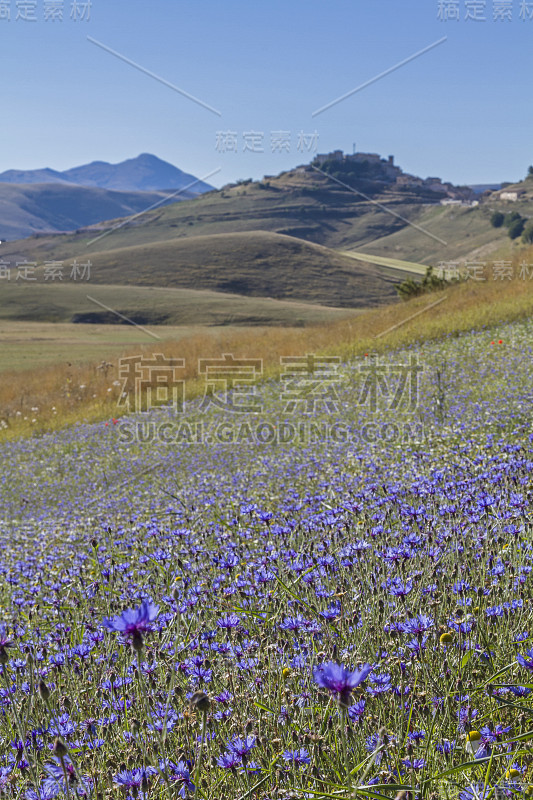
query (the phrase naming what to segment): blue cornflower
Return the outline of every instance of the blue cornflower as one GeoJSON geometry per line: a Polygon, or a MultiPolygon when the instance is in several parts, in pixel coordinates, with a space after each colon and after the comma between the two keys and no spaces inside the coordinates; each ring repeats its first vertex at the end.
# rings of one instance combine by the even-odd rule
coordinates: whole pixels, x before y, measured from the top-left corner
{"type": "Polygon", "coordinates": [[[166,761],[162,760],[160,762],[160,770],[167,775],[168,779],[173,783],[182,784],[178,792],[178,793],[182,798],[186,798],[188,796],[188,792],[195,793],[195,786],[191,779],[190,771],[185,761],[180,761],[176,763],[170,760],[166,761]]]}
{"type": "Polygon", "coordinates": [[[365,748],[368,753],[375,753],[374,759],[374,763],[378,766],[380,765],[384,755],[383,749],[379,749],[382,742],[378,733],[376,733],[367,737],[365,741],[365,748]]]}
{"type": "Polygon", "coordinates": [[[227,690],[223,690],[220,694],[214,697],[214,701],[215,700],[220,703],[228,703],[233,699],[233,695],[227,690]]]}
{"type": "Polygon", "coordinates": [[[528,697],[532,690],[530,688],[519,686],[508,686],[509,690],[513,694],[518,697],[528,697]]]}
{"type": "Polygon", "coordinates": [[[366,703],[365,699],[361,699],[351,705],[348,709],[348,714],[350,718],[354,721],[359,722],[364,714],[366,703]]]}
{"type": "Polygon", "coordinates": [[[298,766],[302,766],[306,764],[310,764],[311,762],[308,751],[302,747],[303,748],[292,750],[286,749],[283,754],[283,759],[286,761],[290,761],[294,764],[298,766]]]}
{"type": "Polygon", "coordinates": [[[156,769],[152,767],[148,767],[146,768],[136,768],[132,770],[123,770],[113,777],[113,782],[127,788],[145,788],[148,784],[151,777],[157,773],[156,769]]]}
{"type": "Polygon", "coordinates": [[[314,678],[318,685],[328,690],[334,695],[336,695],[341,706],[346,707],[350,706],[351,692],[365,680],[373,668],[370,664],[366,664],[362,667],[353,671],[334,662],[328,662],[314,668],[314,678]]]}
{"type": "Polygon", "coordinates": [[[428,616],[423,614],[420,614],[399,624],[399,629],[404,633],[420,637],[434,625],[434,620],[428,616]]]}
{"type": "Polygon", "coordinates": [[[6,649],[13,646],[13,640],[9,639],[6,633],[6,629],[3,623],[0,627],[0,663],[8,660],[6,649]]]}
{"type": "Polygon", "coordinates": [[[368,687],[368,691],[372,696],[376,696],[380,694],[385,693],[390,691],[392,687],[391,680],[391,675],[384,673],[382,674],[373,674],[371,680],[372,685],[368,687]]]}
{"type": "Polygon", "coordinates": [[[26,800],[52,800],[61,790],[59,785],[52,782],[45,781],[37,790],[31,788],[26,791],[25,796],[26,800]]]}
{"type": "Polygon", "coordinates": [[[309,622],[309,621],[300,615],[292,617],[288,617],[278,626],[284,630],[296,630],[305,629],[309,622]]]}
{"type": "Polygon", "coordinates": [[[329,606],[326,610],[319,612],[321,617],[329,621],[335,620],[341,613],[341,604],[337,601],[329,606]]]}
{"type": "Polygon", "coordinates": [[[65,792],[65,773],[69,785],[77,785],[76,791],[78,795],[85,796],[90,793],[90,787],[91,779],[86,776],[83,776],[79,785],[75,767],[68,756],[63,758],[63,763],[57,758],[52,762],[45,764],[45,769],[49,776],[45,781],[43,785],[57,785],[62,792],[65,792]]]}
{"type": "Polygon", "coordinates": [[[219,619],[218,619],[216,623],[218,627],[223,628],[229,629],[238,627],[240,623],[240,618],[235,614],[233,613],[219,619]]]}
{"type": "Polygon", "coordinates": [[[125,638],[131,640],[133,646],[142,647],[142,634],[152,629],[152,623],[158,615],[159,607],[144,600],[138,609],[127,609],[120,614],[112,618],[104,618],[102,623],[104,627],[113,632],[121,633],[125,638]]]}
{"type": "Polygon", "coordinates": [[[507,726],[505,727],[499,724],[493,727],[492,729],[488,726],[484,726],[480,728],[481,738],[482,742],[487,745],[497,743],[498,740],[508,732],[509,732],[512,726],[507,726]]]}
{"type": "Polygon", "coordinates": [[[528,670],[533,671],[533,648],[528,649],[530,650],[526,650],[527,660],[522,654],[517,654],[516,659],[519,664],[528,670]]]}
{"type": "Polygon", "coordinates": [[[9,782],[12,772],[12,767],[0,767],[0,794],[4,790],[9,782]]]}
{"type": "Polygon", "coordinates": [[[411,741],[418,742],[425,738],[426,734],[427,733],[423,730],[418,730],[420,731],[413,731],[408,734],[408,739],[411,741]]]}
{"type": "Polygon", "coordinates": [[[229,769],[233,770],[241,764],[241,760],[238,755],[234,752],[229,751],[223,754],[217,758],[217,762],[218,766],[224,769],[229,769]]]}
{"type": "Polygon", "coordinates": [[[447,739],[443,739],[442,742],[435,744],[435,750],[443,754],[444,755],[448,755],[452,753],[456,746],[456,742],[447,739]]]}
{"type": "Polygon", "coordinates": [[[77,724],[71,720],[68,713],[64,713],[57,718],[57,721],[55,721],[50,725],[49,732],[54,735],[67,737],[73,734],[77,728],[77,724]]]}
{"type": "Polygon", "coordinates": [[[419,655],[422,651],[426,649],[427,641],[428,637],[424,636],[420,636],[416,638],[413,638],[406,642],[406,647],[410,650],[412,655],[419,655]]]}
{"type": "Polygon", "coordinates": [[[393,578],[387,582],[387,586],[389,593],[395,596],[402,598],[406,596],[412,591],[413,587],[413,582],[409,580],[404,583],[398,578],[393,578]]]}
{"type": "Polygon", "coordinates": [[[236,737],[231,741],[227,745],[229,751],[242,758],[246,757],[256,744],[256,736],[250,735],[244,738],[240,737],[236,737]]]}
{"type": "Polygon", "coordinates": [[[486,786],[482,783],[468,787],[461,792],[458,796],[459,800],[485,800],[490,797],[490,798],[494,798],[494,787],[488,785],[486,786]]]}
{"type": "Polygon", "coordinates": [[[425,767],[426,761],[424,758],[418,758],[414,759],[404,758],[401,762],[408,768],[415,770],[423,769],[425,767]]]}
{"type": "Polygon", "coordinates": [[[492,752],[492,748],[487,744],[483,742],[480,747],[476,749],[473,755],[475,760],[484,759],[490,757],[492,752]]]}

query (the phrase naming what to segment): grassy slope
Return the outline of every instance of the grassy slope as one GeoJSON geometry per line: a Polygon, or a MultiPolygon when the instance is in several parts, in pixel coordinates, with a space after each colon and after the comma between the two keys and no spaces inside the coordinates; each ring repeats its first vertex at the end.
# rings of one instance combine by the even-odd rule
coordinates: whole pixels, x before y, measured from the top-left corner
{"type": "MultiPolygon", "coordinates": [[[[351,319],[308,328],[302,330],[271,328],[267,331],[221,333],[215,341],[212,337],[200,336],[187,337],[177,342],[167,341],[125,348],[124,354],[163,352],[166,356],[186,358],[187,369],[183,376],[187,382],[187,397],[193,396],[204,389],[195,370],[199,357],[214,357],[231,352],[237,357],[262,358],[266,375],[279,375],[279,356],[322,352],[347,358],[372,351],[378,352],[455,334],[533,315],[533,281],[524,281],[518,277],[511,281],[468,282],[454,285],[441,292],[362,312],[351,319]],[[437,300],[445,298],[439,305],[424,311],[437,300]]],[[[82,420],[96,421],[117,415],[117,393],[121,390],[113,385],[116,373],[116,362],[115,371],[107,380],[96,369],[96,365],[68,366],[61,364],[52,369],[35,370],[30,373],[4,373],[4,379],[0,384],[0,413],[6,427],[1,438],[12,438],[57,428],[82,420]],[[36,416],[31,410],[35,405],[41,409],[36,416]],[[74,389],[66,393],[65,386],[70,386],[74,389]]],[[[533,264],[533,248],[524,251],[524,257],[533,264]]]]}
{"type": "Polygon", "coordinates": [[[271,297],[319,303],[327,306],[365,307],[393,299],[395,295],[393,280],[382,275],[380,268],[361,262],[355,263],[352,259],[323,247],[287,236],[259,231],[247,233],[223,234],[208,236],[198,236],[94,254],[91,258],[94,267],[92,273],[96,282],[150,285],[156,280],[157,285],[208,289],[221,292],[232,292],[252,297],[271,297]]]}
{"type": "Polygon", "coordinates": [[[140,324],[184,326],[197,325],[303,325],[336,319],[352,312],[313,304],[297,303],[260,297],[256,298],[191,289],[151,287],[127,287],[116,285],[66,282],[61,284],[36,282],[32,284],[6,284],[0,294],[0,319],[55,323],[86,322],[109,324],[115,327],[125,327],[123,320],[88,299],[87,295],[140,324]]]}
{"type": "MultiPolygon", "coordinates": [[[[427,205],[414,195],[389,191],[375,197],[376,202],[370,202],[340,187],[320,174],[290,172],[260,184],[246,184],[207,194],[197,199],[167,206],[149,213],[91,244],[92,240],[111,224],[65,236],[29,240],[6,245],[2,252],[41,261],[51,256],[61,259],[181,238],[199,237],[224,233],[263,231],[287,234],[335,249],[352,250],[424,264],[435,263],[440,260],[467,256],[480,247],[508,245],[504,231],[494,229],[489,225],[492,208],[503,205],[508,211],[509,205],[499,201],[474,208],[427,205]],[[441,244],[408,223],[414,223],[447,243],[441,244]]],[[[533,214],[533,203],[516,204],[516,209],[533,214]]]]}
{"type": "Polygon", "coordinates": [[[363,253],[356,251],[341,251],[343,254],[360,261],[375,264],[385,268],[393,275],[400,275],[402,278],[407,277],[411,277],[419,275],[424,276],[427,269],[425,265],[415,263],[402,260],[363,253]]]}
{"type": "MultiPolygon", "coordinates": [[[[252,297],[274,297],[337,307],[362,308],[395,299],[394,279],[385,275],[379,267],[360,262],[326,248],[291,237],[262,231],[174,239],[104,252],[91,252],[91,287],[94,283],[203,289],[252,297]]],[[[165,318],[154,318],[155,312],[150,303],[146,309],[147,318],[164,323],[165,318]]],[[[35,273],[39,283],[45,282],[42,268],[35,273]]],[[[123,302],[118,309],[125,314],[123,302]]]]}

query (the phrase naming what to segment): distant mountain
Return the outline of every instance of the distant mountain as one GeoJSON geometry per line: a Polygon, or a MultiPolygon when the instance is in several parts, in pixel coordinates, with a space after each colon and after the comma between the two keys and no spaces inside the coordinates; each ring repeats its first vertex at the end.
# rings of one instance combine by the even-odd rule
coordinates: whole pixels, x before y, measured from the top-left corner
{"type": "Polygon", "coordinates": [[[16,170],[9,170],[0,174],[0,182],[4,183],[15,184],[55,183],[70,183],[63,173],[47,168],[43,169],[30,171],[16,170]]]}
{"type": "Polygon", "coordinates": [[[117,164],[110,164],[101,160],[60,172],[48,168],[36,170],[9,170],[0,174],[0,183],[18,184],[53,183],[60,183],[128,192],[137,191],[149,192],[167,190],[179,190],[190,186],[190,194],[200,194],[214,189],[210,185],[166,162],[150,154],[145,153],[117,164]]]}
{"type": "Polygon", "coordinates": [[[4,241],[24,238],[36,233],[54,233],[71,231],[107,220],[121,218],[142,212],[157,203],[163,205],[181,200],[191,199],[196,196],[188,190],[166,202],[167,192],[135,192],[115,191],[94,187],[78,186],[74,184],[52,182],[35,184],[18,184],[0,183],[0,240],[4,241]]]}

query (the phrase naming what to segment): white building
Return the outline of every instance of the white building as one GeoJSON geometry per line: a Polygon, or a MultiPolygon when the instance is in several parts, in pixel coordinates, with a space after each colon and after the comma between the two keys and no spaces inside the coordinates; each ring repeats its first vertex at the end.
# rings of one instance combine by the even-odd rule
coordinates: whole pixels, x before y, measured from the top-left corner
{"type": "Polygon", "coordinates": [[[503,200],[514,202],[518,201],[523,192],[517,191],[504,191],[500,193],[500,199],[503,200]]]}

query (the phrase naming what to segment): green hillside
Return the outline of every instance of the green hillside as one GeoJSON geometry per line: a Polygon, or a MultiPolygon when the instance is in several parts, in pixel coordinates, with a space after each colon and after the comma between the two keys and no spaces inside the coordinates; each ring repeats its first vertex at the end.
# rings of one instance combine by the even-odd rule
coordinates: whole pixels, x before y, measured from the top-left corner
{"type": "MultiPolygon", "coordinates": [[[[533,218],[533,192],[526,192],[519,203],[505,203],[496,192],[476,206],[442,206],[412,192],[388,188],[368,199],[334,183],[330,178],[314,171],[298,169],[258,182],[242,182],[199,197],[153,210],[132,220],[116,220],[81,229],[72,234],[36,237],[2,244],[1,255],[8,262],[25,259],[41,265],[50,260],[70,262],[75,258],[92,261],[91,283],[174,287],[206,290],[252,297],[272,297],[339,307],[360,308],[395,299],[394,283],[429,265],[445,261],[472,258],[507,257],[521,245],[510,241],[504,228],[494,229],[489,221],[494,209],[515,210],[533,218]]],[[[527,180],[521,186],[531,187],[527,180]]]]}
{"type": "Polygon", "coordinates": [[[190,289],[111,285],[67,282],[43,284],[37,281],[32,284],[5,284],[0,293],[0,320],[8,321],[23,320],[31,322],[107,324],[126,328],[127,322],[117,315],[114,311],[141,325],[203,326],[284,325],[300,326],[336,320],[353,313],[345,309],[330,308],[320,305],[284,301],[261,297],[246,297],[234,294],[190,289]]]}

